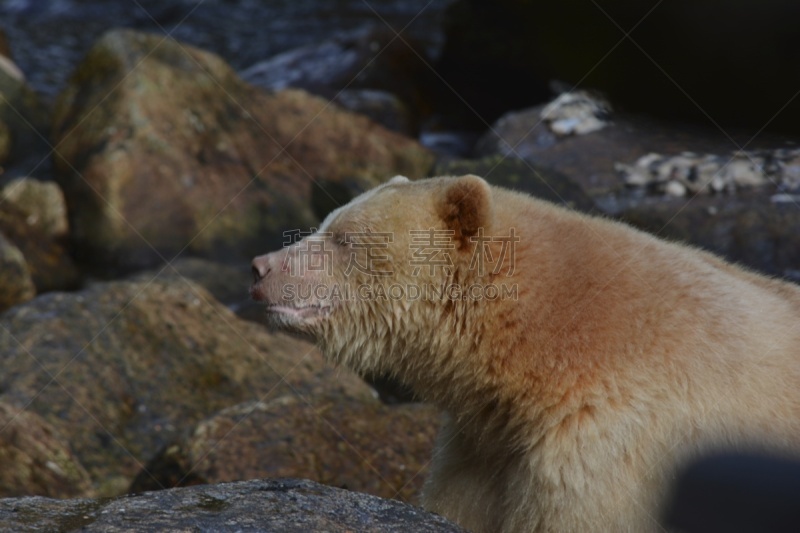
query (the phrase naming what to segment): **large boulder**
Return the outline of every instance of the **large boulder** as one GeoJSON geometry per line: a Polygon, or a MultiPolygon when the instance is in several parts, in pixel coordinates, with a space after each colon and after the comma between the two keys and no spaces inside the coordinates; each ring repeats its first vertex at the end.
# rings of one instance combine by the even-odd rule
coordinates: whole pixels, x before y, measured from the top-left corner
{"type": "Polygon", "coordinates": [[[234,483],[173,489],[114,499],[90,499],[56,500],[39,497],[17,498],[0,500],[0,531],[16,532],[39,531],[75,531],[113,533],[135,531],[246,531],[256,533],[306,533],[310,531],[341,531],[393,533],[417,532],[422,533],[457,533],[465,531],[441,517],[404,503],[317,484],[310,481],[286,479],[282,480],[258,480],[234,483]]]}
{"type": "Polygon", "coordinates": [[[81,464],[86,468],[99,495],[122,494],[145,463],[187,428],[224,408],[248,400],[268,401],[272,398],[296,394],[306,397],[325,395],[371,399],[375,394],[362,380],[347,371],[330,368],[313,345],[279,334],[271,334],[257,325],[240,320],[202,288],[186,280],[169,283],[155,281],[100,283],[78,293],[47,293],[0,316],[0,346],[4,370],[0,378],[0,399],[39,415],[63,434],[81,464]]]}
{"type": "Polygon", "coordinates": [[[294,395],[267,402],[249,402],[226,409],[201,422],[190,432],[168,447],[138,476],[131,489],[135,492],[171,486],[210,483],[267,477],[300,477],[331,485],[385,497],[416,501],[432,455],[434,438],[439,422],[437,412],[431,407],[415,404],[384,406],[380,402],[337,397],[300,399],[294,395]]]}
{"type": "MultiPolygon", "coordinates": [[[[280,232],[288,228],[308,228],[320,219],[310,208],[313,195],[335,197],[327,189],[343,190],[347,199],[397,173],[418,177],[428,173],[433,157],[416,142],[388,131],[363,117],[343,111],[301,91],[266,92],[244,83],[220,57],[161,37],[124,30],[108,32],[95,44],[59,99],[54,120],[54,138],[58,148],[57,171],[67,199],[74,241],[81,261],[129,270],[161,262],[185,251],[195,255],[222,258],[248,257],[282,243],[280,232]]],[[[331,208],[342,202],[334,197],[331,208]]]]}

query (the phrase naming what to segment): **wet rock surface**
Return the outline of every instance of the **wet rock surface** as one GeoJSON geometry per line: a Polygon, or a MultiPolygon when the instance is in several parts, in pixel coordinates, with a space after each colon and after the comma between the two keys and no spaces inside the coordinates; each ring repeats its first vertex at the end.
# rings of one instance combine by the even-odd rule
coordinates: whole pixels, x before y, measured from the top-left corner
{"type": "Polygon", "coordinates": [[[328,485],[416,503],[426,475],[439,422],[438,414],[432,407],[415,404],[384,406],[380,402],[330,397],[301,398],[289,396],[266,402],[249,402],[226,409],[201,422],[185,436],[165,448],[137,477],[131,488],[132,492],[168,487],[258,478],[301,477],[328,485]]]}
{"type": "Polygon", "coordinates": [[[243,482],[174,489],[108,500],[55,500],[43,498],[0,499],[0,531],[87,531],[118,532],[136,530],[162,531],[166,530],[245,531],[272,533],[320,531],[407,532],[463,532],[461,528],[440,517],[403,503],[317,484],[310,481],[286,479],[243,482]]]}

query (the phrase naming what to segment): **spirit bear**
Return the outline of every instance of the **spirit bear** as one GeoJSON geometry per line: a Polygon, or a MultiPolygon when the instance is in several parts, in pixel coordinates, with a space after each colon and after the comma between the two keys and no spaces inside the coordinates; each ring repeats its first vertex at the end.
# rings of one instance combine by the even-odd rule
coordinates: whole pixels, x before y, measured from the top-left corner
{"type": "Polygon", "coordinates": [[[410,181],[399,176],[330,213],[317,232],[281,250],[254,259],[252,297],[263,302],[276,325],[316,339],[329,359],[364,373],[389,373],[444,411],[445,418],[422,499],[424,506],[475,532],[661,532],[657,522],[676,468],[700,453],[720,449],[759,450],[793,453],[800,447],[800,287],[751,273],[702,251],[661,240],[617,222],[582,215],[525,195],[489,185],[477,176],[410,181]]]}

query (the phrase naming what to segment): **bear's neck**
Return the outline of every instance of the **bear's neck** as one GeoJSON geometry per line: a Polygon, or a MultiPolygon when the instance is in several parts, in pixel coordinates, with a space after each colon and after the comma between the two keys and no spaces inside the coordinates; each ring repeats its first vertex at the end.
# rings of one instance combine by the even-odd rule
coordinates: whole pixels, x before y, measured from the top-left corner
{"type": "MultiPolygon", "coordinates": [[[[328,359],[367,375],[389,375],[411,388],[419,400],[433,404],[450,414],[455,423],[468,428],[480,428],[480,433],[497,436],[501,431],[513,439],[521,414],[517,412],[519,403],[512,400],[520,394],[512,388],[518,384],[507,379],[506,370],[497,366],[517,363],[502,360],[498,355],[508,352],[493,344],[498,340],[497,331],[487,331],[493,323],[485,314],[513,316],[513,302],[479,302],[467,300],[430,303],[421,302],[420,306],[387,315],[384,310],[374,313],[369,320],[358,325],[362,334],[344,336],[331,331],[320,344],[328,359]],[[444,311],[436,305],[448,306],[444,311]]],[[[350,321],[364,319],[362,315],[350,321]]]]}

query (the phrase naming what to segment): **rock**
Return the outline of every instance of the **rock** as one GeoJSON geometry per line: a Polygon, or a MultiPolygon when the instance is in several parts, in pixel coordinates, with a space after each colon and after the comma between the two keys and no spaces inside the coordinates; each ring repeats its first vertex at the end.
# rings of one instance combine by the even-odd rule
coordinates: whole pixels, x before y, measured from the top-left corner
{"type": "Polygon", "coordinates": [[[136,530],[159,531],[187,531],[201,529],[205,531],[242,531],[270,533],[306,533],[310,531],[346,531],[404,533],[411,531],[423,533],[446,532],[464,532],[461,528],[440,517],[404,503],[317,484],[310,481],[288,480],[262,480],[174,489],[106,500],[98,499],[56,500],[38,497],[0,500],[0,522],[2,531],[67,531],[76,530],[109,533],[136,530]]]}
{"type": "Polygon", "coordinates": [[[67,230],[66,209],[64,199],[58,186],[52,183],[39,182],[31,178],[13,180],[0,190],[0,230],[21,252],[38,293],[54,290],[74,290],[80,283],[80,275],[66,247],[67,230]]]}
{"type": "Polygon", "coordinates": [[[529,109],[509,113],[500,118],[478,142],[475,150],[478,156],[496,154],[523,159],[541,168],[551,169],[565,175],[581,186],[587,194],[595,199],[624,190],[625,180],[620,173],[620,164],[634,167],[637,160],[649,165],[653,154],[681,154],[688,151],[697,154],[725,154],[746,145],[749,151],[788,151],[784,137],[762,135],[756,139],[746,136],[623,113],[613,113],[605,117],[604,128],[581,135],[562,136],[554,133],[542,116],[545,106],[538,106],[529,109]]]}
{"type": "Polygon", "coordinates": [[[279,334],[270,334],[257,325],[239,320],[202,288],[184,279],[181,283],[147,282],[100,283],[78,293],[49,293],[7,311],[0,318],[0,351],[5,369],[0,377],[0,390],[5,401],[39,415],[65,435],[78,459],[87,470],[99,496],[123,493],[144,464],[188,427],[224,408],[247,400],[266,400],[291,394],[373,398],[373,391],[359,378],[345,370],[330,368],[313,345],[279,334]]]}
{"type": "Polygon", "coordinates": [[[59,181],[66,195],[77,256],[82,262],[127,271],[160,263],[181,253],[231,260],[247,258],[281,243],[280,232],[287,228],[308,228],[318,221],[308,206],[321,179],[344,186],[351,196],[399,172],[415,177],[428,173],[433,157],[415,142],[381,128],[365,118],[341,110],[301,91],[264,92],[241,81],[219,57],[157,36],[117,29],[102,36],[76,71],[58,102],[53,130],[60,154],[56,161],[59,181]]]}
{"type": "Polygon", "coordinates": [[[620,216],[623,221],[662,237],[687,242],[717,253],[731,260],[768,274],[780,276],[800,282],[800,211],[797,207],[799,199],[789,202],[774,202],[774,197],[764,191],[752,191],[734,196],[697,196],[688,204],[684,198],[666,199],[646,198],[636,205],[625,210],[620,216]]]}
{"type": "Polygon", "coordinates": [[[45,236],[53,238],[64,238],[68,232],[68,224],[65,199],[61,190],[55,183],[39,181],[33,178],[18,178],[7,183],[0,191],[0,202],[16,206],[26,217],[26,223],[45,236]]]}
{"type": "Polygon", "coordinates": [[[446,43],[437,68],[451,87],[483,120],[492,121],[503,112],[536,104],[546,98],[546,81],[559,80],[571,86],[601,90],[616,104],[628,110],[669,119],[680,118],[704,124],[746,128],[751,136],[759,134],[764,127],[796,132],[800,116],[800,100],[794,97],[800,84],[800,48],[790,45],[796,37],[795,21],[800,17],[800,4],[787,0],[767,4],[754,0],[745,0],[726,7],[723,17],[719,4],[711,1],[677,0],[657,5],[616,0],[599,2],[540,2],[524,0],[501,0],[489,3],[459,0],[449,6],[446,15],[446,43]]]}
{"type": "Polygon", "coordinates": [[[0,271],[2,275],[0,279],[0,312],[20,303],[30,300],[35,296],[36,290],[23,254],[17,247],[0,233],[0,271]]]}
{"type": "Polygon", "coordinates": [[[438,163],[434,174],[438,176],[449,175],[459,176],[466,174],[475,174],[483,177],[492,184],[528,193],[536,197],[586,212],[595,211],[594,201],[584,193],[581,187],[568,177],[556,171],[536,165],[520,159],[501,155],[491,155],[475,160],[456,160],[438,163]]]}
{"type": "MultiPolygon", "coordinates": [[[[431,109],[431,88],[439,83],[429,66],[430,60],[423,48],[407,37],[398,38],[394,31],[378,26],[339,36],[321,43],[285,52],[254,65],[242,72],[243,79],[263,88],[277,90],[291,87],[300,88],[329,99],[341,100],[341,91],[367,89],[395,95],[409,109],[425,112],[431,109]]],[[[419,116],[410,121],[410,115],[405,112],[408,129],[398,130],[411,135],[418,130],[419,116]]],[[[378,121],[392,129],[397,119],[391,118],[386,122],[378,121]]],[[[353,98],[344,97],[345,107],[350,108],[346,103],[353,98]]],[[[386,115],[378,114],[378,118],[386,115]]]]}
{"type": "Polygon", "coordinates": [[[443,39],[440,23],[441,13],[448,2],[444,0],[429,2],[373,2],[368,5],[361,0],[344,0],[335,5],[325,2],[282,3],[241,0],[210,1],[193,3],[156,0],[138,0],[134,2],[110,2],[106,0],[58,0],[53,2],[34,0],[0,1],[0,22],[12,43],[20,43],[14,50],[15,61],[28,73],[31,86],[47,100],[53,99],[64,86],[69,73],[101,35],[110,29],[121,26],[172,38],[220,55],[238,71],[276,54],[327,40],[338,35],[351,33],[367,25],[390,25],[401,33],[402,38],[424,43],[426,50],[434,54],[443,39]]]}
{"type": "Polygon", "coordinates": [[[350,111],[362,114],[389,129],[412,137],[417,133],[418,129],[407,105],[397,97],[390,92],[370,89],[347,89],[337,93],[332,101],[350,111]]]}
{"type": "Polygon", "coordinates": [[[130,490],[135,492],[179,485],[202,484],[267,477],[296,477],[310,479],[321,483],[384,497],[416,501],[432,455],[434,437],[439,424],[438,415],[432,407],[410,404],[388,407],[379,402],[329,397],[300,398],[288,396],[268,402],[249,402],[226,409],[200,423],[190,433],[168,447],[140,473],[130,490]]]}
{"type": "Polygon", "coordinates": [[[0,463],[4,466],[0,471],[0,498],[27,495],[37,495],[59,498],[92,495],[88,474],[73,455],[64,437],[51,425],[34,413],[13,407],[4,401],[0,401],[0,463]]]}

